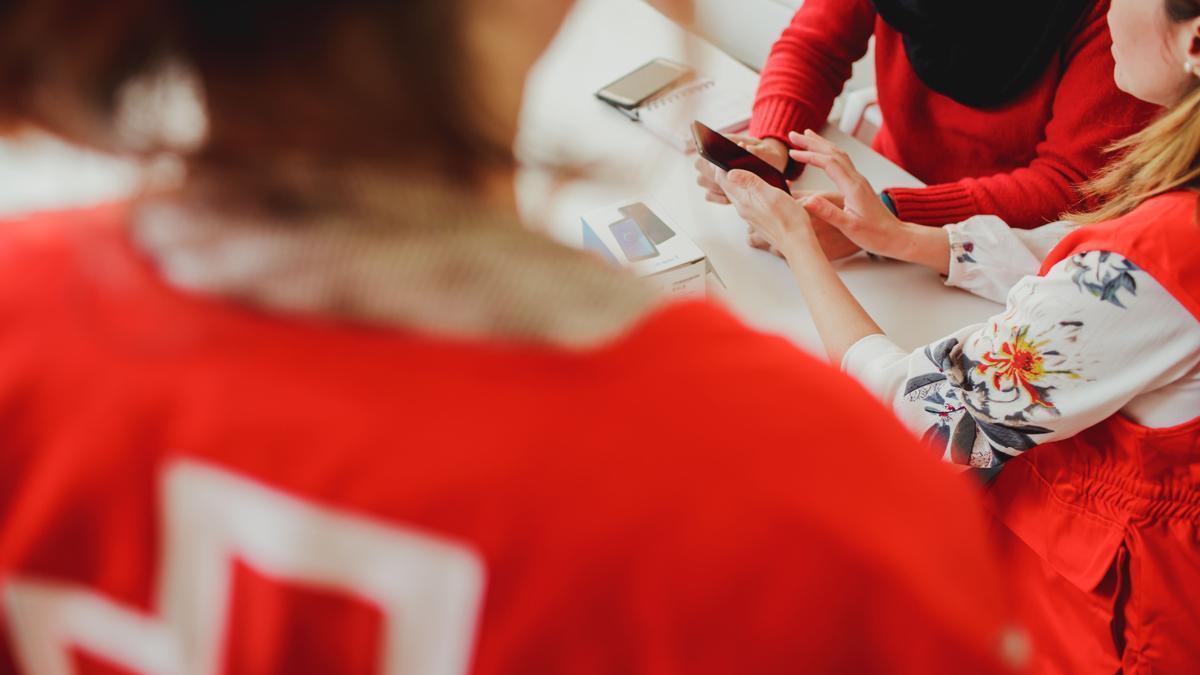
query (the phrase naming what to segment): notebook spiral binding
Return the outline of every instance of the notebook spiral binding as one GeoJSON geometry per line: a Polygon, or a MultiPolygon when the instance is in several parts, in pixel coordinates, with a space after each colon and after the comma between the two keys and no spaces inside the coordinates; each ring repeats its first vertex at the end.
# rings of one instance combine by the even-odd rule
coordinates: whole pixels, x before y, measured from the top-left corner
{"type": "Polygon", "coordinates": [[[644,111],[650,111],[658,109],[677,102],[696,93],[713,87],[716,83],[712,80],[704,80],[677,88],[643,105],[642,107],[644,111]]]}

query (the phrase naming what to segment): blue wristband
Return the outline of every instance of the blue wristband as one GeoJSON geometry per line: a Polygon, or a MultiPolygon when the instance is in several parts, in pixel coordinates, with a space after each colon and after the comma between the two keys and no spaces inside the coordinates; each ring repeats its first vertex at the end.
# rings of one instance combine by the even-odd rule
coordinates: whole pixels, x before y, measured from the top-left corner
{"type": "MultiPolygon", "coordinates": [[[[879,193],[879,197],[885,206],[894,216],[898,216],[897,209],[891,197],[886,191],[886,190],[879,193]]],[[[868,251],[867,254],[868,258],[874,261],[880,261],[885,259],[883,257],[868,251]]]]}
{"type": "Polygon", "coordinates": [[[886,190],[879,193],[880,199],[893,215],[898,216],[898,211],[894,202],[886,190]]]}

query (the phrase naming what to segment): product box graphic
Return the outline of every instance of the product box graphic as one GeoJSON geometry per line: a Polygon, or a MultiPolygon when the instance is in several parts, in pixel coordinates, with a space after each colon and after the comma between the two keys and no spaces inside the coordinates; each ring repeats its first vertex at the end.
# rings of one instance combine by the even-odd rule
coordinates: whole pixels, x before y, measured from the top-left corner
{"type": "Polygon", "coordinates": [[[712,274],[715,284],[721,282],[705,253],[656,207],[642,202],[633,202],[595,211],[584,216],[582,220],[584,246],[616,264],[630,268],[634,274],[647,280],[668,294],[683,297],[702,297],[706,295],[708,276],[712,274]]]}

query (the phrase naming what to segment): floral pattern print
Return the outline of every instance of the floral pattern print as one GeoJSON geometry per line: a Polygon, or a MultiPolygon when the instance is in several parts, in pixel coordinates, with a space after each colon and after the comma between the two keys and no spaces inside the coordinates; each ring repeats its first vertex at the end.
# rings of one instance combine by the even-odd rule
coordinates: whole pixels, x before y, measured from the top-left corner
{"type": "MultiPolygon", "coordinates": [[[[949,459],[955,463],[980,467],[990,467],[1011,459],[1011,454],[993,452],[992,445],[1022,451],[1037,446],[1034,436],[1047,433],[1049,429],[1029,423],[1025,410],[993,417],[993,408],[998,400],[1012,403],[1003,393],[1013,391],[1015,387],[993,386],[994,378],[988,374],[988,367],[965,356],[960,342],[955,338],[925,349],[925,356],[938,370],[934,373],[927,373],[910,379],[905,387],[905,395],[910,402],[921,402],[926,413],[933,417],[933,424],[923,433],[923,441],[935,448],[945,448],[949,459]]],[[[1048,387],[1036,392],[1040,402],[1032,404],[1057,412],[1049,402],[1048,387]]]]}
{"type": "Polygon", "coordinates": [[[1120,412],[1150,426],[1167,427],[1191,421],[1200,407],[1200,329],[1194,316],[1149,273],[1119,253],[1097,250],[1070,256],[1039,275],[1044,260],[1077,225],[1064,221],[1029,230],[1015,230],[994,216],[977,216],[945,228],[951,246],[947,284],[1007,305],[1007,309],[984,324],[969,325],[924,348],[910,352],[881,334],[864,338],[847,353],[842,366],[892,407],[899,418],[953,463],[991,469],[1038,445],[1070,437],[1120,412]]]}
{"type": "MultiPolygon", "coordinates": [[[[940,372],[924,375],[910,380],[906,385],[905,396],[912,402],[920,401],[925,412],[933,417],[934,422],[923,434],[922,441],[932,448],[950,448],[951,460],[958,464],[990,464],[990,456],[975,458],[977,427],[972,418],[964,413],[967,409],[956,388],[948,385],[948,378],[941,370],[942,366],[937,364],[940,372]]],[[[949,340],[938,346],[938,352],[946,356],[940,363],[948,363],[949,353],[958,344],[956,340],[949,340]]],[[[934,353],[928,346],[925,351],[925,356],[934,362],[934,353]]]]}
{"type": "Polygon", "coordinates": [[[1086,292],[1103,301],[1111,303],[1120,308],[1125,308],[1119,297],[1122,291],[1128,292],[1130,296],[1137,296],[1137,283],[1133,273],[1140,270],[1137,266],[1123,257],[1114,255],[1108,252],[1099,252],[1094,255],[1095,261],[1090,263],[1089,258],[1093,257],[1093,253],[1083,253],[1073,256],[1069,262],[1072,279],[1080,290],[1086,292]]]}
{"type": "Polygon", "coordinates": [[[944,227],[951,247],[946,283],[999,303],[1006,302],[1008,294],[1024,277],[1037,276],[1045,259],[1068,234],[1079,228],[1066,220],[1027,230],[1009,228],[1003,221],[995,216],[975,216],[959,223],[944,227]],[[969,258],[960,259],[964,252],[969,258]]]}
{"type": "MultiPolygon", "coordinates": [[[[1047,359],[1061,354],[1049,348],[1051,339],[1033,340],[1029,338],[1030,325],[1020,327],[1012,339],[1001,343],[999,350],[984,352],[977,368],[978,374],[989,376],[992,390],[999,392],[1020,390],[1029,397],[1030,405],[1039,406],[1053,410],[1054,406],[1050,399],[1049,388],[1039,385],[1050,376],[1061,375],[1075,378],[1079,376],[1069,370],[1050,370],[1047,359]]],[[[1072,327],[1082,328],[1082,324],[1075,323],[1072,327]]]]}
{"type": "Polygon", "coordinates": [[[927,421],[923,436],[926,443],[942,450],[949,461],[979,467],[992,467],[1036,446],[1050,433],[1061,414],[1056,393],[1092,379],[1086,372],[1094,359],[1085,356],[1090,331],[1088,317],[1095,300],[1122,312],[1138,297],[1137,266],[1117,254],[1095,252],[1074,256],[1062,266],[1070,285],[1059,284],[1089,298],[1083,304],[1076,298],[1047,298],[1038,294],[1044,292],[1034,277],[1020,283],[1011,292],[1008,310],[963,339],[951,338],[928,346],[921,352],[932,369],[913,374],[904,384],[903,397],[909,405],[919,405],[927,421]]]}
{"type": "Polygon", "coordinates": [[[960,242],[954,242],[952,246],[952,255],[954,255],[957,262],[962,264],[975,263],[978,261],[972,256],[975,250],[974,242],[969,241],[962,241],[960,242]]]}

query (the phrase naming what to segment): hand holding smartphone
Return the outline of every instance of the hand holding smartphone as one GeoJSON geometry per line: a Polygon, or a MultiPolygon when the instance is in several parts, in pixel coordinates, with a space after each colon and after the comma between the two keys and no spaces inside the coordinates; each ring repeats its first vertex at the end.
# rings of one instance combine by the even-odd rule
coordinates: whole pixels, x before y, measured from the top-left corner
{"type": "Polygon", "coordinates": [[[692,130],[696,147],[700,156],[724,171],[745,170],[757,175],[770,185],[790,195],[790,188],[784,174],[760,158],[741,147],[733,141],[698,121],[692,123],[692,130]]]}

